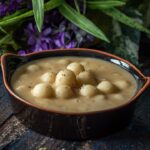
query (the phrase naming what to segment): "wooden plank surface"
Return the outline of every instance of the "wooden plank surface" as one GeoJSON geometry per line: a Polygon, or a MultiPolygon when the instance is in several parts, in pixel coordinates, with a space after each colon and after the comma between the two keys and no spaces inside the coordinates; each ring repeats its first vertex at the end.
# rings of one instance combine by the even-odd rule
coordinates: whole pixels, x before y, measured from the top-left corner
{"type": "Polygon", "coordinates": [[[27,115],[26,111],[22,108],[18,108],[16,112],[13,111],[11,106],[9,97],[3,85],[1,71],[0,72],[0,149],[9,150],[37,150],[41,148],[45,148],[49,150],[150,150],[150,87],[140,100],[138,104],[132,121],[130,125],[123,130],[109,136],[94,140],[90,140],[81,142],[60,140],[45,136],[38,133],[24,126],[22,122],[26,119],[27,115]]]}

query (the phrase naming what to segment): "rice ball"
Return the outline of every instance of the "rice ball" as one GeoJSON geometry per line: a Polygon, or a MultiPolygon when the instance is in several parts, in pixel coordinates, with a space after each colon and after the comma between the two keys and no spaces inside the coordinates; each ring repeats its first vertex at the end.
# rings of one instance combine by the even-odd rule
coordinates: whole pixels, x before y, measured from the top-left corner
{"type": "Polygon", "coordinates": [[[79,85],[85,84],[89,84],[96,85],[96,80],[93,74],[92,73],[88,71],[83,71],[85,72],[82,72],[77,76],[77,80],[79,85]]]}
{"type": "Polygon", "coordinates": [[[56,86],[63,85],[67,85],[73,87],[75,87],[77,82],[76,83],[76,78],[75,74],[71,71],[67,69],[65,69],[60,71],[59,71],[57,75],[56,74],[56,78],[55,82],[56,86]]]}
{"type": "Polygon", "coordinates": [[[29,74],[25,73],[21,75],[19,79],[22,80],[27,80],[29,78],[29,74]]]}
{"type": "Polygon", "coordinates": [[[65,65],[65,66],[69,64],[71,62],[68,60],[62,59],[58,61],[59,64],[64,65],[65,65]]]}
{"type": "Polygon", "coordinates": [[[93,105],[94,103],[94,108],[92,109],[96,110],[100,110],[101,109],[102,110],[106,108],[109,104],[108,105],[108,100],[106,96],[102,94],[99,94],[95,96],[92,98],[93,105]]]}
{"type": "Polygon", "coordinates": [[[117,94],[111,94],[111,99],[113,99],[119,101],[123,101],[124,99],[123,95],[119,93],[117,94]]]}
{"type": "Polygon", "coordinates": [[[39,70],[40,69],[38,65],[36,65],[32,64],[34,65],[29,65],[26,70],[30,72],[34,72],[39,70]]]}
{"type": "Polygon", "coordinates": [[[111,82],[107,81],[102,81],[98,84],[97,88],[101,91],[105,93],[110,93],[114,92],[115,88],[113,84],[111,82]]]}
{"type": "Polygon", "coordinates": [[[106,98],[105,95],[101,94],[94,96],[93,99],[94,102],[105,102],[106,98]]]}
{"type": "Polygon", "coordinates": [[[115,81],[114,84],[115,85],[120,89],[122,90],[127,88],[129,85],[127,81],[121,80],[117,80],[119,81],[115,81]]]}
{"type": "Polygon", "coordinates": [[[32,95],[35,97],[41,98],[45,98],[52,97],[54,93],[53,89],[52,88],[49,84],[45,83],[40,83],[36,85],[35,86],[31,91],[32,95]]]}
{"type": "Polygon", "coordinates": [[[83,61],[79,63],[81,64],[81,65],[85,67],[87,68],[85,69],[88,69],[89,63],[87,61],[83,61]]]}
{"type": "Polygon", "coordinates": [[[83,72],[85,70],[83,66],[84,65],[79,64],[81,63],[74,62],[70,64],[67,66],[67,69],[72,71],[77,75],[81,72],[83,72]]]}
{"type": "Polygon", "coordinates": [[[86,96],[91,97],[97,94],[97,90],[95,86],[91,85],[83,85],[81,88],[80,93],[82,96],[86,96]]]}
{"type": "Polygon", "coordinates": [[[23,91],[27,88],[26,87],[25,85],[20,85],[16,87],[15,90],[18,91],[23,91]]]}
{"type": "Polygon", "coordinates": [[[61,85],[55,88],[57,89],[55,91],[56,97],[61,98],[69,98],[73,96],[74,95],[72,90],[70,86],[66,85],[61,85]]]}
{"type": "Polygon", "coordinates": [[[42,62],[39,64],[41,68],[47,69],[51,70],[52,69],[52,65],[50,63],[46,62],[42,62]]]}
{"type": "Polygon", "coordinates": [[[44,73],[41,77],[41,80],[44,82],[50,83],[54,83],[55,81],[56,74],[53,72],[48,72],[44,73]]]}

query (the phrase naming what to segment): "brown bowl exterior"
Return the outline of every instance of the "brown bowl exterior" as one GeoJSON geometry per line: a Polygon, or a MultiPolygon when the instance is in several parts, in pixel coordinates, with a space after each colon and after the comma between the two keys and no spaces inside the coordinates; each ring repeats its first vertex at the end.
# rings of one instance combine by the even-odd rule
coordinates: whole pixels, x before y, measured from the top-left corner
{"type": "Polygon", "coordinates": [[[12,100],[12,105],[15,110],[17,104],[18,105],[24,108],[26,112],[26,121],[23,122],[26,126],[34,130],[43,134],[47,135],[61,139],[76,140],[83,140],[97,137],[102,136],[109,134],[126,126],[130,121],[132,117],[137,100],[139,97],[150,83],[150,80],[143,75],[137,68],[127,61],[123,59],[108,53],[97,50],[86,49],[82,49],[65,49],[49,51],[41,52],[33,54],[30,54],[24,57],[14,55],[10,54],[7,54],[2,57],[2,67],[4,83],[6,88],[9,93],[12,100]],[[16,95],[11,88],[10,80],[12,75],[16,68],[25,63],[33,60],[48,57],[56,57],[59,56],[67,56],[90,57],[94,57],[102,59],[116,64],[130,72],[134,77],[137,82],[138,86],[138,90],[135,96],[127,103],[123,105],[113,108],[105,110],[85,113],[65,113],[56,111],[48,110],[37,107],[21,98],[16,95]]]}
{"type": "Polygon", "coordinates": [[[26,127],[31,129],[41,134],[59,139],[70,140],[84,140],[103,137],[120,130],[121,129],[128,125],[131,121],[135,106],[135,101],[129,105],[120,109],[94,113],[73,115],[56,113],[52,112],[48,112],[29,106],[17,101],[17,99],[11,96],[12,101],[12,105],[15,112],[15,108],[22,107],[23,110],[24,108],[25,114],[25,118],[23,123],[26,127]]]}

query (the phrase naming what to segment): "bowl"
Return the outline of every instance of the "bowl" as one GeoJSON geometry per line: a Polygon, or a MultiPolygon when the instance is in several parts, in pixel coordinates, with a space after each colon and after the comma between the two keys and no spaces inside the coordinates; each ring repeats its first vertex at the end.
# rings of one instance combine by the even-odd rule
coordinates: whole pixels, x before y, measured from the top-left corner
{"type": "Polygon", "coordinates": [[[17,106],[24,108],[25,112],[25,118],[23,122],[26,126],[36,131],[49,136],[61,139],[74,140],[82,140],[94,138],[106,135],[121,129],[127,125],[131,121],[136,104],[139,98],[150,84],[150,77],[146,77],[132,64],[126,60],[114,55],[98,50],[80,48],[72,49],[58,49],[45,51],[29,54],[25,56],[20,56],[13,54],[6,54],[2,56],[1,61],[3,77],[4,84],[8,93],[9,93],[14,111],[17,106]],[[76,113],[63,112],[48,110],[35,106],[22,98],[15,94],[11,86],[11,78],[15,70],[20,66],[28,62],[42,58],[53,57],[59,57],[67,56],[88,57],[101,59],[112,63],[119,66],[129,72],[133,76],[136,81],[137,85],[137,91],[135,95],[126,103],[116,107],[104,110],[90,112],[76,113]]]}

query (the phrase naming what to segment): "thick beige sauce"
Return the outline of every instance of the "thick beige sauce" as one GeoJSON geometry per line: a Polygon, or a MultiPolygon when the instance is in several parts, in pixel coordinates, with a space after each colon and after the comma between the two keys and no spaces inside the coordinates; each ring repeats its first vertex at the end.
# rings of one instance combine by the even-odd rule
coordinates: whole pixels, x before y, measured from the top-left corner
{"type": "MultiPolygon", "coordinates": [[[[92,58],[66,57],[59,57],[55,58],[51,58],[41,59],[34,61],[28,63],[22,66],[17,69],[12,77],[11,85],[15,93],[27,101],[37,106],[51,110],[55,110],[65,112],[88,112],[102,110],[115,107],[127,102],[135,94],[137,86],[134,78],[126,71],[116,65],[110,63],[102,60],[92,58]],[[91,72],[96,82],[92,85],[97,89],[95,93],[90,95],[86,95],[87,89],[81,92],[82,87],[85,86],[85,83],[81,83],[77,81],[77,86],[70,87],[73,93],[69,98],[58,98],[56,92],[56,88],[59,84],[56,85],[56,81],[46,84],[50,84],[53,91],[49,96],[45,97],[39,97],[33,94],[33,90],[35,86],[39,83],[43,83],[44,82],[41,78],[42,75],[48,71],[53,72],[57,75],[59,71],[65,69],[71,62],[76,62],[82,64],[85,70],[91,72]],[[111,83],[116,90],[108,92],[106,86],[106,92],[103,91],[103,87],[101,83],[100,90],[98,88],[98,84],[106,80],[111,83]]],[[[76,79],[79,74],[78,73],[75,75],[76,79]]]]}

